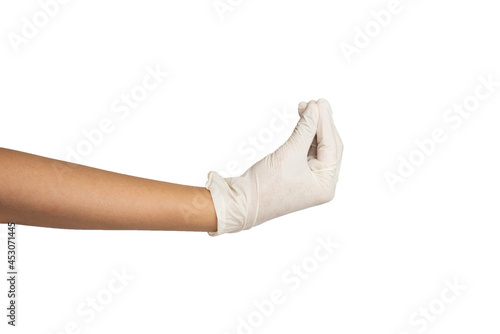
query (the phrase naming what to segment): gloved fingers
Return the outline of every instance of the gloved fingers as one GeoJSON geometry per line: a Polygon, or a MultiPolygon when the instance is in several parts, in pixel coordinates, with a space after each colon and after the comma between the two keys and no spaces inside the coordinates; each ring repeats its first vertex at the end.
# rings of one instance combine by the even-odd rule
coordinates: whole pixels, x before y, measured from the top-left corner
{"type": "Polygon", "coordinates": [[[311,145],[316,134],[319,116],[319,112],[318,107],[315,101],[310,101],[305,109],[300,108],[304,106],[299,106],[299,112],[300,118],[291,136],[287,142],[287,145],[292,145],[303,151],[305,156],[306,155],[311,145]]]}
{"type": "Polygon", "coordinates": [[[318,99],[317,104],[319,111],[319,118],[316,135],[318,144],[317,147],[317,160],[323,164],[332,168],[340,163],[343,150],[343,144],[333,121],[331,107],[327,100],[323,99],[318,99]]]}
{"type": "MultiPolygon", "coordinates": [[[[317,137],[315,135],[314,137],[310,147],[307,156],[309,161],[310,158],[311,159],[316,158],[316,157],[317,137]]],[[[299,115],[300,117],[307,107],[308,104],[305,102],[303,101],[299,103],[298,108],[299,115]]]]}

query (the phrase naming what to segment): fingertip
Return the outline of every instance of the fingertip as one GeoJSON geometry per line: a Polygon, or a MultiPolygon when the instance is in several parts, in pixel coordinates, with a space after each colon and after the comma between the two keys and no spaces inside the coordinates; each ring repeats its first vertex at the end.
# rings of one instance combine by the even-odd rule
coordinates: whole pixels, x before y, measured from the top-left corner
{"type": "Polygon", "coordinates": [[[330,116],[333,116],[333,112],[330,104],[326,99],[322,98],[321,97],[318,101],[317,99],[317,104],[319,108],[328,112],[330,116]]]}
{"type": "Polygon", "coordinates": [[[312,112],[319,111],[318,106],[315,100],[312,100],[307,103],[307,108],[305,109],[309,109],[314,111],[312,112]]]}
{"type": "Polygon", "coordinates": [[[305,109],[304,114],[307,113],[308,113],[313,120],[315,125],[316,125],[319,119],[319,109],[317,104],[316,101],[312,100],[308,102],[306,110],[305,109]]]}
{"type": "Polygon", "coordinates": [[[299,103],[298,107],[299,115],[303,115],[302,114],[305,110],[307,107],[307,103],[303,101],[299,103]]]}

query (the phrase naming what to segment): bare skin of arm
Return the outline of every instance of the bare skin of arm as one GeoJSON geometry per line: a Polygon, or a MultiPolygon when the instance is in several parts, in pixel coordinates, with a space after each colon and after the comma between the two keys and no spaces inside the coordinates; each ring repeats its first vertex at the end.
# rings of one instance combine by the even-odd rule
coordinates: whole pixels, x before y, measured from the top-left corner
{"type": "Polygon", "coordinates": [[[127,230],[163,230],[212,232],[217,230],[217,219],[210,192],[206,188],[175,184],[116,173],[8,149],[0,148],[0,223],[13,222],[24,225],[71,229],[127,230]]]}

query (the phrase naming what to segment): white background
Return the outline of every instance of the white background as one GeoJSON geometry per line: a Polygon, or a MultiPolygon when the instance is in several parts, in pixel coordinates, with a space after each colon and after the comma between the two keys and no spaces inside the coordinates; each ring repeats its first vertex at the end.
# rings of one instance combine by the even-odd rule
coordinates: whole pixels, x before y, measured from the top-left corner
{"type": "MultiPolygon", "coordinates": [[[[280,145],[289,136],[298,118],[292,120],[250,160],[236,149],[269,125],[275,110],[295,110],[299,102],[324,97],[332,103],[335,122],[346,147],[335,200],[327,204],[282,217],[249,231],[213,238],[204,233],[131,231],[75,231],[19,226],[19,325],[15,330],[6,325],[5,307],[1,306],[1,333],[64,333],[66,325],[76,322],[80,333],[238,333],[238,318],[247,319],[256,309],[253,302],[268,299],[273,288],[285,292],[286,299],[252,331],[256,333],[493,333],[499,331],[500,294],[498,190],[500,186],[498,154],[500,87],[455,129],[442,119],[447,109],[474,94],[480,75],[500,80],[499,7],[491,0],[457,1],[401,0],[401,10],[349,63],[340,48],[342,42],[353,44],[357,27],[363,29],[373,18],[369,12],[385,9],[390,1],[278,1],[244,0],[220,18],[211,1],[69,1],[16,52],[8,36],[21,33],[24,16],[30,20],[42,8],[36,0],[24,0],[0,4],[0,146],[64,160],[69,146],[74,148],[104,118],[114,119],[115,128],[84,159],[83,164],[126,174],[203,187],[209,170],[225,171],[230,160],[238,161],[245,169],[280,145]],[[434,128],[443,128],[448,138],[392,192],[383,174],[397,171],[400,156],[408,158],[417,148],[415,140],[429,139],[434,128]],[[142,82],[148,66],[170,72],[168,78],[122,121],[110,108],[112,102],[142,82]],[[308,261],[320,239],[329,237],[341,244],[334,254],[317,266],[294,292],[282,278],[293,265],[308,261]],[[77,312],[78,306],[99,294],[122,268],[134,278],[89,322],[77,312]],[[408,320],[421,308],[437,307],[447,279],[467,287],[424,329],[408,320]]],[[[0,304],[6,306],[6,283],[2,278],[0,304]]],[[[5,261],[5,243],[3,239],[0,258],[5,261]]]]}

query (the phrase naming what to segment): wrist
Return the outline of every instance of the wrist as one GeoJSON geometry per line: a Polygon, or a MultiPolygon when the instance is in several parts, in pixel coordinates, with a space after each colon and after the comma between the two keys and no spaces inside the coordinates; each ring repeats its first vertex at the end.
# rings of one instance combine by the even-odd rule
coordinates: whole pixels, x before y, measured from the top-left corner
{"type": "Polygon", "coordinates": [[[254,226],[258,209],[258,201],[254,195],[254,189],[250,189],[257,186],[256,183],[249,180],[249,176],[245,174],[239,177],[224,178],[216,172],[213,171],[208,174],[208,179],[205,186],[210,192],[216,213],[217,219],[217,232],[209,232],[209,235],[214,236],[220,235],[226,233],[233,233],[248,229],[254,226]]]}

